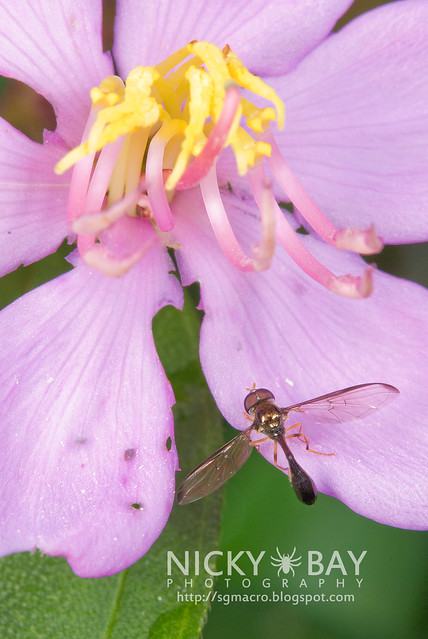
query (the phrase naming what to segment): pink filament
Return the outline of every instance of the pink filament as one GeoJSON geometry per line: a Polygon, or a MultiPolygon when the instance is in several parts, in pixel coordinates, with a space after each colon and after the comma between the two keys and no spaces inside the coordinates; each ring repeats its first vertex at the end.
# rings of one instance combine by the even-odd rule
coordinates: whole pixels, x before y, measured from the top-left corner
{"type": "Polygon", "coordinates": [[[100,153],[98,160],[92,175],[87,193],[85,205],[85,213],[92,211],[99,211],[102,207],[112,174],[115,165],[125,138],[121,136],[113,142],[104,147],[100,153]]]}
{"type": "Polygon", "coordinates": [[[349,275],[337,276],[319,262],[308,250],[299,239],[296,233],[289,225],[276,202],[273,197],[276,217],[278,239],[289,255],[302,270],[313,279],[331,291],[343,296],[353,298],[367,297],[372,291],[371,268],[367,269],[361,277],[349,275]]]}
{"type": "Polygon", "coordinates": [[[171,138],[165,131],[168,127],[169,123],[165,123],[151,141],[147,155],[146,170],[147,192],[154,218],[160,230],[164,232],[170,231],[174,228],[175,224],[174,218],[171,211],[166,194],[164,184],[163,160],[165,147],[171,138]]]}
{"type": "Polygon", "coordinates": [[[237,85],[231,85],[227,87],[223,108],[219,119],[212,130],[204,147],[200,154],[196,157],[186,169],[175,188],[179,190],[187,189],[197,185],[206,176],[224,147],[231,127],[234,121],[240,102],[241,97],[237,85]]]}
{"type": "Polygon", "coordinates": [[[239,270],[245,272],[256,271],[252,260],[245,255],[236,239],[229,221],[220,196],[216,174],[215,167],[212,167],[207,176],[201,181],[200,186],[207,213],[218,242],[224,253],[231,263],[239,270]]]}
{"type": "Polygon", "coordinates": [[[113,223],[118,220],[124,215],[130,207],[137,204],[141,198],[145,185],[145,178],[142,176],[139,186],[126,196],[119,200],[109,207],[95,212],[88,211],[75,221],[72,226],[73,230],[77,233],[84,234],[98,233],[108,228],[113,223]]]}
{"type": "MultiPolygon", "coordinates": [[[[70,186],[67,210],[67,222],[71,225],[74,219],[80,216],[85,209],[87,192],[90,181],[93,164],[96,153],[91,153],[84,157],[74,166],[70,186]]],[[[91,129],[97,117],[97,110],[91,110],[82,138],[82,143],[87,140],[91,129]]]]}
{"type": "Polygon", "coordinates": [[[345,249],[364,254],[372,254],[380,252],[384,245],[376,234],[373,226],[367,230],[354,228],[337,229],[312,200],[298,181],[282,156],[271,131],[266,131],[262,136],[263,140],[271,145],[271,155],[268,162],[276,179],[296,208],[323,240],[338,249],[345,249]]]}
{"type": "MultiPolygon", "coordinates": [[[[283,212],[277,203],[271,191],[270,194],[270,205],[274,211],[278,240],[296,264],[310,277],[331,291],[344,296],[354,298],[367,297],[372,291],[371,276],[371,268],[367,269],[362,277],[355,277],[350,275],[340,276],[335,275],[318,261],[303,244],[296,233],[291,227],[284,216],[283,212]]],[[[265,188],[266,180],[262,166],[261,163],[251,170],[251,178],[250,183],[256,203],[261,210],[266,205],[266,196],[263,197],[263,188],[265,188]]]]}
{"type": "MultiPolygon", "coordinates": [[[[102,150],[92,176],[90,180],[83,206],[80,207],[80,212],[76,209],[71,220],[71,224],[74,231],[78,233],[83,231],[78,229],[82,224],[81,220],[84,219],[103,216],[102,207],[111,175],[123,142],[123,138],[119,138],[110,145],[102,150]],[[92,210],[101,212],[93,216],[86,212],[92,210]]],[[[79,234],[77,244],[79,252],[84,259],[94,249],[98,250],[100,248],[94,246],[95,242],[97,229],[88,229],[84,238],[79,234]]],[[[86,184],[86,175],[84,175],[82,184],[79,184],[79,188],[86,184]]],[[[75,172],[81,164],[79,161],[74,170],[75,172]]],[[[80,192],[80,197],[83,198],[83,191],[80,192]]],[[[83,204],[83,199],[81,199],[81,203],[83,204]]]]}
{"type": "Polygon", "coordinates": [[[264,270],[270,267],[275,247],[274,227],[275,223],[272,207],[268,201],[262,212],[262,237],[259,244],[253,247],[251,259],[243,252],[235,236],[226,213],[220,194],[216,174],[215,165],[205,178],[201,181],[200,186],[207,213],[218,242],[225,255],[234,267],[243,272],[251,272],[264,270]]]}

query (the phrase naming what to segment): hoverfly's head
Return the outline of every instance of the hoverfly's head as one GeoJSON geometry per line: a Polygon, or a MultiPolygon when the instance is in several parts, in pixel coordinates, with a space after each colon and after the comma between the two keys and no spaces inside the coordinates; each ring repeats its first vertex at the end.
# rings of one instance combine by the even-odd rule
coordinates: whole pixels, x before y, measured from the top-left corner
{"type": "Polygon", "coordinates": [[[248,414],[252,415],[255,408],[260,402],[265,401],[269,401],[273,402],[275,398],[273,394],[270,390],[264,388],[260,388],[251,391],[246,397],[244,401],[244,406],[245,410],[248,414]]]}

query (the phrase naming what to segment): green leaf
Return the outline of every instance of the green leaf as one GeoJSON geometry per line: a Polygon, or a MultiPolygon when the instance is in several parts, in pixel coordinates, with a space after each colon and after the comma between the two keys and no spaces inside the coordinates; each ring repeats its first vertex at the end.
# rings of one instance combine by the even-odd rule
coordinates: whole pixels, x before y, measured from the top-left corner
{"type": "Polygon", "coordinates": [[[71,264],[64,259],[73,249],[65,240],[55,253],[48,256],[37,262],[25,267],[21,265],[14,271],[5,275],[0,278],[0,309],[6,306],[22,295],[72,268],[71,264]]]}
{"type": "MultiPolygon", "coordinates": [[[[118,575],[97,579],[80,579],[73,574],[65,559],[48,557],[36,552],[3,557],[0,561],[0,637],[28,639],[52,637],[124,639],[136,637],[187,639],[199,637],[207,614],[208,592],[202,576],[195,576],[193,568],[187,578],[194,580],[186,592],[201,597],[200,604],[184,600],[184,575],[174,576],[174,584],[167,586],[167,551],[173,551],[182,562],[183,550],[200,550],[201,556],[217,547],[219,533],[220,493],[186,506],[175,505],[164,531],[146,555],[137,563],[118,575]]],[[[183,473],[177,476],[177,481],[222,443],[222,420],[208,390],[199,365],[198,346],[200,316],[187,292],[184,312],[168,307],[162,310],[154,320],[154,333],[159,354],[174,388],[177,403],[174,408],[176,441],[183,473]]]]}

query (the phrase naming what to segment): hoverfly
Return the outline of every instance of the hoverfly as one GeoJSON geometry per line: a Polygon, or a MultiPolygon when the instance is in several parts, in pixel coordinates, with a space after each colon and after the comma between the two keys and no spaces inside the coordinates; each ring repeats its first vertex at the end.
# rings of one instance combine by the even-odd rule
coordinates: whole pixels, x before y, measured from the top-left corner
{"type": "Polygon", "coordinates": [[[320,453],[309,448],[309,441],[302,432],[300,422],[286,427],[284,422],[295,413],[300,413],[310,416],[315,422],[340,423],[365,417],[382,407],[399,393],[398,389],[388,384],[378,383],[368,383],[354,386],[323,395],[319,397],[283,408],[276,405],[274,395],[270,390],[263,388],[253,389],[246,397],[244,403],[245,410],[253,421],[251,425],[215,452],[193,470],[182,482],[177,492],[177,500],[179,504],[186,504],[197,500],[211,493],[220,487],[237,472],[248,458],[254,447],[259,448],[260,444],[271,438],[274,443],[274,465],[282,470],[287,470],[291,484],[298,498],[304,503],[310,505],[316,501],[317,492],[314,482],[297,462],[288,445],[286,439],[297,438],[306,445],[306,450],[322,455],[334,455],[334,453],[320,453]],[[289,469],[279,466],[277,459],[278,443],[286,458],[289,469]],[[251,441],[251,435],[254,430],[264,437],[255,441],[251,441]],[[298,432],[291,433],[296,427],[298,432]]]}

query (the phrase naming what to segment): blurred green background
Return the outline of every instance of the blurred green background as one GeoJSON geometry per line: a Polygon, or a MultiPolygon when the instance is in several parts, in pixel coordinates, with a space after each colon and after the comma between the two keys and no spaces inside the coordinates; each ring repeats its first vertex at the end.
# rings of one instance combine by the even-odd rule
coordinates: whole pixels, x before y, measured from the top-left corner
{"type": "MultiPolygon", "coordinates": [[[[277,545],[282,553],[287,554],[297,547],[296,556],[305,555],[308,550],[318,550],[328,559],[336,549],[344,559],[350,549],[357,556],[365,549],[367,554],[361,565],[361,588],[357,587],[354,577],[333,573],[319,590],[317,577],[308,577],[304,570],[296,568],[296,578],[289,576],[290,594],[343,593],[356,595],[353,603],[262,603],[213,603],[203,635],[205,639],[245,637],[251,639],[263,637],[330,638],[375,638],[427,637],[426,597],[427,593],[427,546],[425,533],[388,528],[357,515],[335,499],[320,495],[315,507],[308,509],[298,502],[284,478],[260,456],[253,454],[237,476],[224,487],[220,550],[236,553],[246,549],[257,555],[264,549],[267,555],[275,555],[277,545]],[[344,588],[336,588],[336,577],[345,580],[344,588]],[[297,586],[303,576],[309,587],[301,589],[297,586]]],[[[55,128],[51,107],[40,97],[18,82],[2,81],[3,91],[0,101],[0,114],[35,140],[40,140],[43,127],[55,128]],[[30,108],[35,117],[29,118],[30,108]]],[[[20,269],[0,280],[0,304],[2,308],[25,291],[37,286],[68,268],[63,258],[71,249],[64,244],[57,253],[36,265],[20,269]]],[[[428,286],[427,244],[387,247],[376,260],[379,268],[428,286]]],[[[220,594],[270,593],[271,589],[280,590],[275,579],[277,571],[267,563],[268,571],[253,579],[250,588],[242,587],[242,577],[232,577],[228,586],[221,576],[214,588],[220,594]],[[272,578],[272,588],[266,590],[260,585],[263,577],[272,578]]],[[[355,15],[383,3],[358,0],[338,26],[355,15]]],[[[105,33],[106,43],[111,39],[111,18],[114,14],[114,3],[105,2],[108,19],[105,33]]],[[[224,442],[237,432],[225,424],[224,442]]],[[[180,450],[180,433],[176,435],[180,450]]]]}

